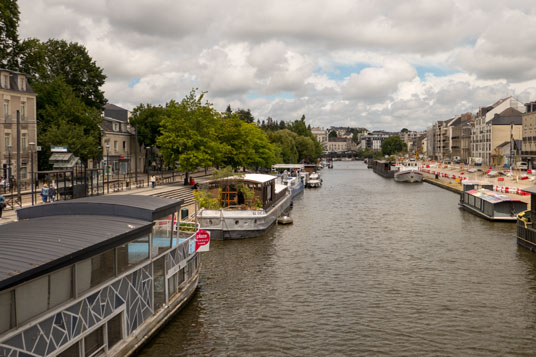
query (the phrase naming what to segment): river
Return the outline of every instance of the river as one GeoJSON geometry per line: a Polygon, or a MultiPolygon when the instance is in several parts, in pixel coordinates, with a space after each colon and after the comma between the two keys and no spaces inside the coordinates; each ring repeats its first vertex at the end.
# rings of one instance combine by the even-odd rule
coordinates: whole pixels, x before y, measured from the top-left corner
{"type": "Polygon", "coordinates": [[[458,195],[428,184],[402,184],[376,175],[361,162],[335,162],[334,169],[322,170],[323,188],[309,189],[295,201],[291,214],[295,224],[288,226],[278,226],[262,237],[238,241],[212,241],[210,253],[202,253],[202,279],[195,297],[141,352],[140,356],[282,356],[399,356],[403,355],[450,356],[530,356],[536,352],[536,256],[515,244],[514,224],[488,222],[458,208],[458,195]]]}

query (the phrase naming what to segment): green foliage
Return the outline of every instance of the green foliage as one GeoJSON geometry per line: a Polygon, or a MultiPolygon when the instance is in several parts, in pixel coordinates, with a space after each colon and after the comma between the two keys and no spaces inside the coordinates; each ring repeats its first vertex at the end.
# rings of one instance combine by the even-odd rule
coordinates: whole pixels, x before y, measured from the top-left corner
{"type": "Polygon", "coordinates": [[[246,184],[241,183],[237,185],[238,190],[243,194],[244,200],[245,202],[250,204],[253,202],[254,194],[254,190],[248,187],[246,184]]]}
{"type": "Polygon", "coordinates": [[[16,70],[18,67],[17,54],[19,47],[18,26],[20,19],[20,13],[17,2],[16,0],[2,0],[0,3],[0,67],[16,70]]]}
{"type": "Polygon", "coordinates": [[[211,198],[207,190],[198,190],[193,192],[194,199],[200,208],[204,208],[212,210],[217,210],[221,208],[221,203],[219,199],[217,198],[211,198]]]}
{"type": "Polygon", "coordinates": [[[156,140],[160,133],[160,129],[161,123],[166,113],[166,109],[159,105],[157,107],[150,104],[141,104],[133,109],[130,119],[130,123],[136,128],[138,135],[138,142],[145,147],[152,147],[156,145],[156,140]]]}
{"type": "Polygon", "coordinates": [[[403,133],[407,133],[410,131],[406,128],[403,128],[403,130],[402,128],[400,132],[403,133]]]}
{"type": "Polygon", "coordinates": [[[101,110],[106,102],[103,91],[99,88],[104,84],[106,77],[103,71],[89,55],[86,49],[83,45],[74,42],[69,43],[63,40],[51,39],[43,43],[37,39],[26,39],[20,46],[20,71],[27,74],[32,78],[31,83],[33,86],[35,82],[45,83],[49,83],[59,77],[72,88],[73,93],[77,96],[89,107],[101,110]]]}
{"type": "Polygon", "coordinates": [[[243,176],[243,174],[238,174],[233,171],[232,167],[228,166],[221,169],[216,170],[211,174],[212,179],[219,179],[234,176],[243,176]]]}
{"type": "Polygon", "coordinates": [[[328,134],[328,138],[336,138],[337,136],[337,132],[334,130],[330,131],[328,134]]]}
{"type": "Polygon", "coordinates": [[[250,109],[245,110],[243,109],[238,109],[235,113],[237,114],[239,119],[247,123],[254,123],[255,120],[252,114],[251,113],[250,109]]]}
{"type": "Polygon", "coordinates": [[[382,146],[382,154],[385,155],[393,155],[397,153],[402,152],[407,150],[407,146],[398,135],[394,135],[389,137],[383,141],[382,146]]]}
{"type": "Polygon", "coordinates": [[[287,129],[284,129],[273,132],[269,132],[268,134],[270,141],[278,146],[280,151],[280,157],[283,163],[298,163],[298,151],[296,147],[295,139],[298,135],[287,129]]]}

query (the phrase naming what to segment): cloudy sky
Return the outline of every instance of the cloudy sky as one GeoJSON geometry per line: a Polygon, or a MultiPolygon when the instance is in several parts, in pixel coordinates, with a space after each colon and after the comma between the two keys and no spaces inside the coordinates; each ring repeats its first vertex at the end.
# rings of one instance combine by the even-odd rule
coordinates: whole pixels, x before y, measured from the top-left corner
{"type": "Polygon", "coordinates": [[[423,130],[436,120],[443,120],[494,102],[511,94],[523,102],[536,100],[536,34],[535,7],[533,1],[465,0],[368,0],[273,0],[269,1],[241,0],[19,0],[21,15],[20,33],[22,38],[33,37],[43,40],[57,38],[82,43],[108,77],[104,90],[109,102],[131,109],[140,103],[164,104],[171,99],[181,99],[194,87],[207,92],[209,99],[221,112],[230,104],[233,109],[249,108],[257,119],[295,120],[304,114],[312,126],[352,126],[398,131],[404,127],[414,130],[423,130]]]}

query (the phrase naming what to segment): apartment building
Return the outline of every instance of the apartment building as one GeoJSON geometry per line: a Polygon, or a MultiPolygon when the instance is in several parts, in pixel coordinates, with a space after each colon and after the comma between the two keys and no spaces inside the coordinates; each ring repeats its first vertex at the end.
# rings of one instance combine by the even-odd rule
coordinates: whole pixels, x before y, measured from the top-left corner
{"type": "Polygon", "coordinates": [[[521,157],[523,161],[527,162],[529,168],[531,169],[536,168],[536,102],[530,102],[525,104],[526,112],[522,116],[522,146],[521,157]]]}
{"type": "Polygon", "coordinates": [[[312,134],[316,137],[317,140],[322,146],[323,151],[327,151],[328,133],[328,131],[324,129],[320,128],[312,128],[311,130],[312,134]]]}
{"type": "Polygon", "coordinates": [[[0,110],[0,158],[2,165],[2,169],[0,176],[17,179],[17,173],[22,181],[30,181],[30,174],[32,157],[35,166],[33,170],[37,171],[37,162],[36,145],[37,141],[36,114],[36,94],[32,89],[25,74],[5,69],[0,68],[0,97],[2,101],[2,106],[0,110]],[[17,124],[17,112],[19,116],[19,124],[17,124]]]}

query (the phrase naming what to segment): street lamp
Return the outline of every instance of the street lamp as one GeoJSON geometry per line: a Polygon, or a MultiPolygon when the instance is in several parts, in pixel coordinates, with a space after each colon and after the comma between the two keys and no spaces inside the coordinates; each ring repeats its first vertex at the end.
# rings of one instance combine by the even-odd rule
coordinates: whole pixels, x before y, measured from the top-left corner
{"type": "Polygon", "coordinates": [[[107,193],[109,193],[109,182],[110,178],[109,161],[109,156],[110,146],[108,142],[106,145],[107,158],[106,160],[106,164],[107,182],[107,193]]]}
{"type": "Polygon", "coordinates": [[[147,186],[148,188],[150,184],[149,169],[149,160],[150,162],[149,156],[149,152],[150,148],[148,145],[146,148],[147,159],[146,159],[147,177],[147,186]]]}
{"type": "Polygon", "coordinates": [[[31,168],[31,189],[32,207],[35,203],[34,198],[34,183],[35,185],[34,176],[34,148],[35,144],[34,142],[30,142],[29,144],[30,148],[31,168]]]}
{"type": "Polygon", "coordinates": [[[13,183],[11,171],[11,152],[12,146],[10,145],[8,145],[8,182],[10,191],[11,203],[11,207],[14,208],[13,203],[13,183]]]}

